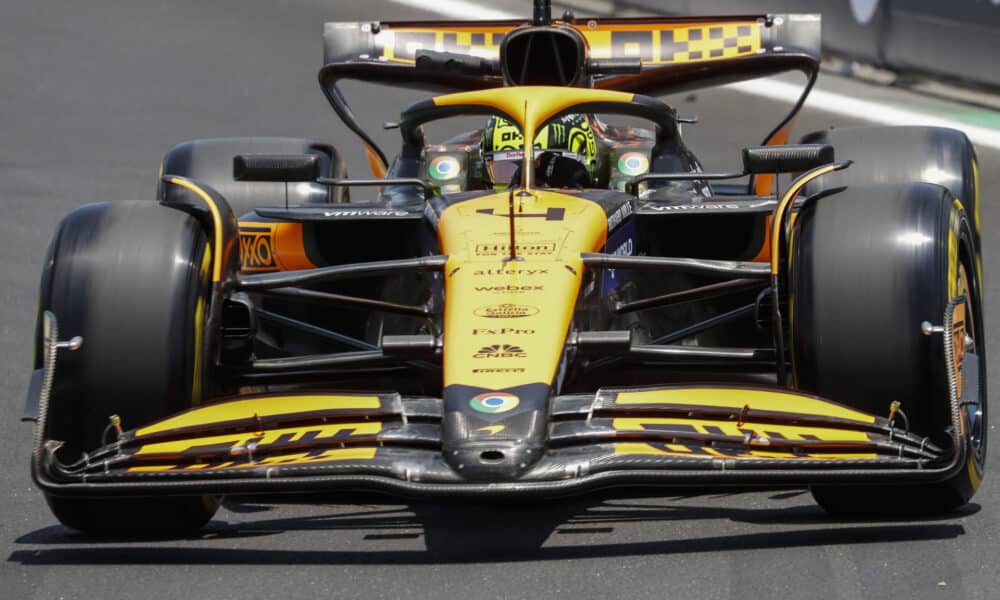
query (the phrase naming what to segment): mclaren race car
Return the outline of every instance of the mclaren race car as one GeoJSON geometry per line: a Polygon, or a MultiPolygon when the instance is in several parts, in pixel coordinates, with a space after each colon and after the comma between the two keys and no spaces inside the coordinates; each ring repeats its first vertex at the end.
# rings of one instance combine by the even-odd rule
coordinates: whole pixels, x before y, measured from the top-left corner
{"type": "Polygon", "coordinates": [[[84,205],[64,218],[53,238],[41,278],[34,373],[26,411],[37,422],[31,472],[59,521],[89,531],[192,528],[205,524],[223,494],[365,491],[426,498],[550,498],[618,487],[623,495],[654,486],[809,487],[818,503],[833,513],[938,513],[966,504],[983,479],[987,421],[977,170],[974,148],[960,131],[932,128],[861,127],[819,131],[789,145],[791,125],[818,73],[818,15],[624,19],[553,19],[547,1],[537,0],[531,18],[516,21],[327,23],[320,85],[335,112],[361,140],[373,176],[350,180],[338,150],[322,142],[284,138],[200,139],[176,145],[163,160],[156,200],[84,205]],[[793,71],[806,75],[804,92],[760,146],[742,148],[741,172],[705,173],[681,136],[681,118],[657,96],[793,71]],[[348,78],[439,93],[403,109],[397,120],[400,148],[392,161],[357,122],[339,85],[348,78]],[[465,116],[482,125],[439,144],[427,140],[425,124],[465,116]]]}

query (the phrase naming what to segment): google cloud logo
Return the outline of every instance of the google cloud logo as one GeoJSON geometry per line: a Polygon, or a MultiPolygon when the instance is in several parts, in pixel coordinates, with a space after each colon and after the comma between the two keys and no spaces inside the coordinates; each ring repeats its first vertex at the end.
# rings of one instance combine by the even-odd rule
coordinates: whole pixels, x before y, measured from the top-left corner
{"type": "Polygon", "coordinates": [[[618,168],[621,173],[628,176],[640,175],[646,173],[649,169],[649,160],[644,154],[637,152],[629,152],[619,156],[618,168]]]}
{"type": "Polygon", "coordinates": [[[449,156],[439,156],[432,159],[429,165],[429,172],[431,177],[436,180],[444,180],[453,179],[459,176],[461,172],[461,166],[459,162],[455,157],[449,156]]]}
{"type": "Polygon", "coordinates": [[[519,405],[519,398],[512,394],[501,392],[488,392],[477,395],[471,399],[470,404],[471,408],[479,412],[495,414],[510,411],[519,405]]]}

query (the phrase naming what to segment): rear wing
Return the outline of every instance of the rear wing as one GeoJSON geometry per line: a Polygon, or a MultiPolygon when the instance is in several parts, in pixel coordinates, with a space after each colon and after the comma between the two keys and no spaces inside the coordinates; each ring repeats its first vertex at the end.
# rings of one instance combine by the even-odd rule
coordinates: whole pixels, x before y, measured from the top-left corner
{"type": "MultiPolygon", "coordinates": [[[[801,71],[810,80],[793,113],[774,130],[779,131],[792,118],[808,92],[819,68],[821,19],[819,14],[784,14],[722,17],[682,17],[556,21],[548,27],[574,30],[582,39],[587,61],[641,60],[641,68],[631,73],[595,75],[580,85],[652,95],[678,92],[771,75],[787,71],[801,71]]],[[[499,67],[502,45],[510,32],[532,26],[530,19],[502,21],[436,22],[326,22],[324,32],[324,65],[320,72],[320,83],[330,103],[348,127],[360,136],[367,146],[370,160],[386,164],[385,156],[357,124],[336,83],[342,79],[355,79],[441,93],[501,87],[507,83],[499,67]],[[463,68],[422,68],[417,59],[423,50],[469,59],[463,68]],[[469,61],[482,63],[482,69],[469,68],[469,61]]]]}
{"type": "MultiPolygon", "coordinates": [[[[710,76],[713,71],[731,71],[730,60],[750,57],[757,59],[741,66],[747,70],[742,78],[758,77],[757,69],[770,62],[770,70],[781,64],[783,70],[798,68],[801,62],[818,63],[820,52],[820,16],[816,14],[719,17],[709,18],[594,19],[555,24],[576,29],[586,42],[589,59],[642,58],[643,72],[638,79],[652,83],[660,78],[649,76],[654,72],[694,63],[700,64],[700,72],[710,76]]],[[[334,22],[324,25],[324,65],[344,65],[338,72],[364,79],[396,79],[395,83],[433,91],[456,91],[502,86],[499,74],[435,76],[414,73],[417,50],[445,52],[498,61],[502,40],[511,30],[531,24],[526,20],[485,22],[409,22],[387,23],[334,22]]],[[[635,86],[634,77],[608,77],[601,87],[611,89],[626,85],[635,86]]],[[[627,89],[640,93],[657,92],[652,89],[627,89]]]]}

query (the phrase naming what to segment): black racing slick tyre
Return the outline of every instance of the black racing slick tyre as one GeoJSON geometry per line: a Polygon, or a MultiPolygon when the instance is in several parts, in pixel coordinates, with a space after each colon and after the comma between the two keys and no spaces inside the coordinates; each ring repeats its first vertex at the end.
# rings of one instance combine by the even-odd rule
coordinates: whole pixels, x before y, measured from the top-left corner
{"type": "Polygon", "coordinates": [[[977,250],[981,249],[979,240],[980,234],[978,174],[977,159],[974,146],[963,132],[950,128],[915,126],[857,126],[828,129],[811,133],[803,137],[802,143],[833,144],[837,159],[854,161],[850,168],[814,180],[806,187],[806,193],[811,194],[845,185],[907,184],[913,182],[932,183],[946,188],[961,202],[971,223],[977,250]]]}
{"type": "MultiPolygon", "coordinates": [[[[60,338],[82,337],[82,346],[76,351],[59,351],[46,423],[46,438],[63,442],[56,455],[63,463],[75,462],[85,453],[113,440],[114,430],[108,426],[110,415],[119,415],[123,427],[130,430],[190,407],[200,396],[204,377],[201,364],[206,308],[210,290],[210,252],[206,235],[195,219],[183,212],[148,202],[90,204],[75,210],[62,221],[50,248],[40,290],[40,308],[55,314],[60,338]]],[[[69,527],[94,533],[121,531],[177,531],[198,528],[209,520],[218,506],[213,497],[168,497],[127,499],[47,497],[49,505],[58,520],[69,527]]]]}
{"type": "Polygon", "coordinates": [[[954,428],[943,336],[922,331],[923,322],[940,325],[950,299],[965,296],[969,360],[978,364],[977,404],[962,411],[969,450],[966,464],[952,477],[938,483],[901,486],[814,486],[812,495],[828,512],[847,515],[936,514],[947,512],[966,504],[982,481],[986,452],[986,372],[981,285],[974,267],[977,263],[972,230],[962,206],[947,189],[933,184],[916,183],[851,187],[809,199],[800,212],[793,231],[789,286],[793,369],[796,387],[875,415],[888,416],[891,402],[899,400],[911,430],[943,447],[951,447],[954,428]]]}

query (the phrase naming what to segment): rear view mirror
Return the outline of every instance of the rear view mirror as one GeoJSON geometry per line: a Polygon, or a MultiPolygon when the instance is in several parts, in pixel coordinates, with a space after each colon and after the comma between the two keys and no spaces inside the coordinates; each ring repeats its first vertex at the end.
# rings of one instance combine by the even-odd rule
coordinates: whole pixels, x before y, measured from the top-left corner
{"type": "Polygon", "coordinates": [[[797,145],[763,146],[748,147],[743,150],[744,171],[748,174],[765,174],[803,172],[835,161],[833,146],[821,144],[803,144],[797,145]]]}
{"type": "Polygon", "coordinates": [[[315,182],[320,175],[320,157],[313,154],[275,155],[269,154],[247,154],[235,156],[233,162],[233,178],[238,181],[308,182],[315,182]]]}

